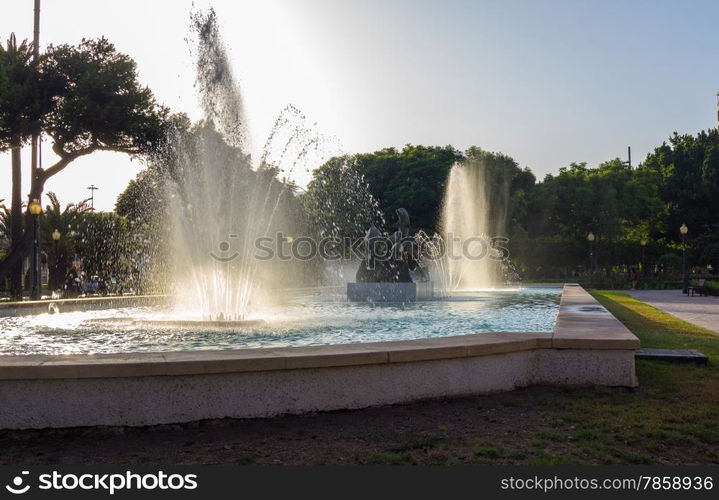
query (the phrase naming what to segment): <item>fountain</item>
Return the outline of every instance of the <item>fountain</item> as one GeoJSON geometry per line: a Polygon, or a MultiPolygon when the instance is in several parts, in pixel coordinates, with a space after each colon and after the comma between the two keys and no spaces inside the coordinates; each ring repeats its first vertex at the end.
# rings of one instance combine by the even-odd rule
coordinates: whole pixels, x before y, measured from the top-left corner
{"type": "Polygon", "coordinates": [[[356,274],[356,283],[347,283],[347,296],[350,301],[371,302],[412,302],[416,300],[425,300],[433,298],[433,286],[415,237],[410,235],[410,217],[406,209],[400,208],[396,210],[397,216],[397,231],[389,236],[383,235],[373,224],[368,230],[364,239],[365,257],[360,264],[356,274]]]}
{"type": "MultiPolygon", "coordinates": [[[[193,128],[179,121],[156,165],[164,180],[165,209],[159,226],[167,226],[171,245],[166,260],[172,269],[174,311],[170,314],[156,303],[166,297],[115,297],[56,300],[51,315],[46,303],[0,303],[0,401],[0,429],[15,429],[112,425],[149,425],[228,417],[249,418],[400,403],[435,397],[488,393],[536,384],[589,384],[635,386],[634,353],[639,341],[610,314],[574,310],[579,307],[597,307],[596,301],[577,285],[506,290],[476,290],[496,281],[496,261],[470,258],[483,249],[472,248],[459,259],[440,250],[456,240],[489,247],[489,257],[497,257],[490,235],[503,234],[508,180],[478,160],[455,165],[450,174],[442,216],[442,234],[429,237],[422,231],[410,237],[409,212],[397,209],[397,230],[388,236],[372,226],[364,239],[368,251],[349,287],[292,288],[308,281],[293,278],[294,260],[256,258],[256,241],[278,234],[303,235],[292,216],[297,203],[292,183],[280,178],[301,163],[295,157],[284,170],[281,159],[294,150],[302,157],[309,147],[292,126],[288,136],[278,129],[287,121],[281,116],[270,137],[283,141],[279,155],[269,162],[268,146],[255,165],[250,156],[242,100],[221,41],[213,11],[192,17],[197,37],[197,85],[205,118],[193,128]],[[434,271],[442,284],[441,300],[414,300],[434,296],[422,253],[415,252],[425,244],[436,261],[434,271]]],[[[344,199],[317,207],[316,216],[329,209],[360,216],[354,220],[356,230],[375,219],[361,176],[339,177],[339,183],[348,186],[356,206],[344,199]]]]}
{"type": "Polygon", "coordinates": [[[441,237],[444,243],[446,257],[441,265],[444,276],[444,286],[450,290],[488,288],[497,284],[500,278],[500,268],[498,264],[505,256],[494,243],[493,238],[504,235],[509,193],[510,180],[506,172],[479,158],[471,158],[456,164],[451,169],[447,183],[441,218],[441,237]]]}
{"type": "MultiPolygon", "coordinates": [[[[267,163],[267,147],[258,165],[253,167],[250,155],[242,98],[223,44],[214,12],[193,14],[193,27],[197,37],[197,86],[204,115],[203,122],[190,131],[175,130],[169,141],[171,153],[168,157],[170,177],[167,187],[173,231],[172,255],[174,263],[178,311],[187,312],[202,324],[220,322],[238,325],[257,323],[247,319],[252,307],[269,297],[261,284],[278,279],[269,275],[277,266],[277,261],[269,263],[255,258],[255,241],[281,231],[289,235],[295,232],[287,213],[292,200],[291,185],[277,178],[281,168],[267,163]]],[[[283,145],[285,151],[296,137],[289,137],[283,145]]]]}
{"type": "MultiPolygon", "coordinates": [[[[167,262],[172,310],[151,307],[137,309],[118,307],[116,315],[75,316],[56,314],[37,322],[29,320],[12,329],[25,339],[17,348],[10,343],[0,344],[11,353],[61,353],[68,348],[100,353],[141,350],[233,348],[342,343],[442,336],[450,332],[486,332],[509,328],[539,330],[549,328],[557,305],[558,289],[536,291],[538,299],[477,290],[497,283],[497,253],[488,235],[503,234],[509,184],[506,176],[478,153],[451,169],[446,189],[441,232],[430,237],[422,231],[410,234],[410,214],[403,208],[397,209],[395,231],[385,234],[372,224],[364,237],[366,254],[350,284],[342,278],[342,289],[329,287],[287,299],[293,288],[307,287],[307,280],[297,279],[293,269],[300,267],[322,277],[332,263],[318,259],[311,265],[279,258],[257,259],[256,244],[260,239],[283,234],[304,237],[314,231],[321,236],[338,236],[334,220],[325,225],[311,218],[342,212],[351,231],[370,223],[382,227],[385,222],[361,174],[339,158],[339,177],[330,181],[347,187],[347,196],[329,197],[311,208],[308,224],[300,229],[293,214],[299,203],[292,183],[286,180],[312,147],[318,147],[321,140],[297,126],[298,111],[290,106],[278,119],[257,162],[252,160],[242,96],[232,71],[213,10],[192,14],[198,93],[204,119],[192,126],[180,119],[168,135],[167,144],[153,164],[163,182],[162,194],[167,203],[160,226],[168,226],[167,262]],[[486,310],[479,316],[472,308],[494,303],[498,310],[532,309],[534,302],[542,304],[527,324],[486,310]],[[66,332],[81,332],[86,343],[71,347],[50,339],[57,332],[59,341],[66,332]],[[386,303],[388,310],[373,310],[379,319],[369,319],[363,306],[352,302],[386,303]],[[396,334],[394,327],[405,322],[407,315],[423,315],[423,321],[408,320],[415,326],[396,334]],[[458,256],[450,246],[460,241],[458,256]],[[419,299],[422,309],[410,309],[419,299]],[[470,258],[484,252],[483,259],[470,258]]],[[[59,312],[65,312],[70,304],[53,303],[59,312]]]]}

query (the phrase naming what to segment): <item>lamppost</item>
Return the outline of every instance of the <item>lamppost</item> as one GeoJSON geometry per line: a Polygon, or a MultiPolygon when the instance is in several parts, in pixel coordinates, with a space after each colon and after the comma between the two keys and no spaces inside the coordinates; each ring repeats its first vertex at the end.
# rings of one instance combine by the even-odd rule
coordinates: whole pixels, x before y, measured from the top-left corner
{"type": "Polygon", "coordinates": [[[646,238],[642,238],[640,241],[641,251],[641,271],[643,275],[646,274],[645,269],[645,248],[648,242],[646,238]]]}
{"type": "Polygon", "coordinates": [[[595,239],[595,235],[591,232],[587,236],[587,241],[588,239],[590,249],[589,253],[590,263],[590,289],[594,289],[594,262],[593,243],[595,239]]]}
{"type": "Polygon", "coordinates": [[[30,268],[31,272],[31,292],[30,296],[31,300],[40,300],[40,273],[38,265],[39,263],[39,248],[40,244],[39,223],[38,219],[40,214],[42,213],[42,208],[38,199],[33,199],[28,205],[28,210],[33,218],[33,235],[32,260],[30,268]]]}
{"type": "Polygon", "coordinates": [[[55,229],[52,234],[52,238],[54,242],[55,262],[55,268],[53,284],[53,289],[58,288],[60,283],[59,266],[59,241],[61,237],[61,234],[58,229],[55,229]]]}
{"type": "Polygon", "coordinates": [[[683,223],[680,228],[680,232],[682,241],[683,253],[683,262],[682,266],[683,278],[683,293],[688,294],[689,279],[687,265],[686,239],[688,232],[688,227],[683,223]]]}

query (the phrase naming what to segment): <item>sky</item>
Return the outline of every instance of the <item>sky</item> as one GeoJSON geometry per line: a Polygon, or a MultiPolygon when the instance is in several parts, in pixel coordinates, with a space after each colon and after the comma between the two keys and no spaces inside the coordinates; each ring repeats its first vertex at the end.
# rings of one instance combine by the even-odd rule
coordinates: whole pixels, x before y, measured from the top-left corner
{"type": "MultiPolygon", "coordinates": [[[[214,0],[106,0],[42,0],[41,49],[48,44],[77,43],[80,39],[104,36],[137,62],[140,81],[151,88],[159,102],[196,120],[201,118],[195,93],[189,26],[191,10],[214,6],[245,103],[253,152],[257,155],[280,111],[292,103],[325,135],[334,138],[348,154],[408,144],[452,145],[462,150],[472,145],[507,154],[540,177],[581,160],[592,166],[615,157],[625,158],[628,145],[635,165],[674,132],[693,133],[716,126],[717,92],[719,88],[719,45],[716,41],[719,1],[508,0],[504,1],[422,0],[214,0]]],[[[96,153],[76,161],[46,183],[46,191],[56,192],[64,204],[88,198],[87,185],[96,184],[95,207],[111,211],[117,196],[144,166],[117,153],[96,153]]],[[[33,0],[0,0],[0,38],[4,41],[14,31],[19,39],[32,37],[33,0]]],[[[0,199],[10,199],[10,158],[0,153],[0,199]]],[[[53,159],[47,143],[43,151],[45,166],[53,159]]],[[[305,185],[310,174],[297,172],[297,182],[305,185]]],[[[24,166],[29,169],[29,155],[26,151],[24,166]]]]}

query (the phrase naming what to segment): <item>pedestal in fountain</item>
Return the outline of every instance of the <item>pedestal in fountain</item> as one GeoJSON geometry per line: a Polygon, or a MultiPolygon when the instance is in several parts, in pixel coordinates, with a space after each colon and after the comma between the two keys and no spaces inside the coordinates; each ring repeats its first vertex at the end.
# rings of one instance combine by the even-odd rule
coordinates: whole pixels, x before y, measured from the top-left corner
{"type": "Polygon", "coordinates": [[[363,282],[347,283],[347,296],[350,301],[361,302],[413,302],[419,300],[431,300],[433,297],[433,284],[430,280],[423,282],[363,282]]]}

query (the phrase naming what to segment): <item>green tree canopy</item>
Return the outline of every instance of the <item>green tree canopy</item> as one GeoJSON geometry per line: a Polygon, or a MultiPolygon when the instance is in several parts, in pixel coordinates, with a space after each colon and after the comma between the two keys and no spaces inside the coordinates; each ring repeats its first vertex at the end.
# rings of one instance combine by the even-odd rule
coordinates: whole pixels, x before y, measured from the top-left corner
{"type": "Polygon", "coordinates": [[[302,206],[311,225],[320,237],[362,237],[371,225],[381,226],[383,221],[377,201],[372,195],[369,185],[360,171],[355,157],[342,156],[333,158],[315,170],[313,177],[301,199],[302,206]]]}
{"type": "Polygon", "coordinates": [[[451,146],[438,147],[411,145],[407,145],[400,152],[394,148],[388,148],[372,153],[355,155],[352,160],[356,165],[357,170],[367,182],[370,192],[378,202],[388,221],[394,222],[396,208],[404,208],[409,211],[412,228],[432,231],[436,230],[439,222],[439,210],[443,197],[449,172],[453,164],[463,158],[462,154],[451,146]]]}
{"type": "Polygon", "coordinates": [[[78,46],[67,45],[49,46],[42,58],[41,69],[53,97],[51,110],[43,117],[42,129],[53,139],[53,151],[60,157],[59,161],[45,169],[41,176],[41,183],[67,166],[72,160],[99,150],[123,152],[134,155],[150,153],[164,137],[167,109],[157,104],[150,89],[139,84],[136,63],[127,55],[117,52],[113,44],[104,38],[96,40],[83,39],[78,46]]]}
{"type": "MultiPolygon", "coordinates": [[[[156,102],[150,90],[138,82],[136,63],[128,56],[118,52],[108,40],[102,38],[97,40],[83,39],[79,45],[51,45],[41,57],[39,66],[27,64],[29,49],[21,44],[14,58],[26,65],[14,72],[9,64],[0,64],[0,80],[18,82],[10,88],[0,91],[0,144],[18,130],[40,131],[51,137],[53,150],[60,159],[43,169],[39,169],[31,179],[29,199],[40,198],[46,182],[77,158],[102,150],[122,152],[134,155],[147,154],[157,147],[165,137],[167,110],[156,102]],[[25,114],[12,109],[16,99],[25,114]]],[[[14,241],[12,251],[0,264],[0,277],[5,275],[27,251],[32,237],[28,219],[21,241],[14,241]]],[[[9,60],[10,50],[5,50],[0,60],[9,60]]],[[[20,177],[13,175],[13,184],[19,187],[20,177]]]]}
{"type": "Polygon", "coordinates": [[[719,226],[719,131],[712,129],[695,135],[680,135],[676,133],[666,142],[649,154],[640,169],[646,175],[657,177],[660,186],[659,195],[665,206],[665,211],[656,223],[655,231],[677,241],[680,237],[678,229],[684,222],[690,229],[690,233],[697,236],[707,232],[716,231],[719,226]]]}
{"type": "Polygon", "coordinates": [[[48,82],[33,62],[33,45],[26,40],[18,44],[15,35],[12,33],[5,46],[0,45],[0,151],[20,146],[26,142],[32,133],[39,131],[41,119],[48,112],[51,102],[48,82]]]}

